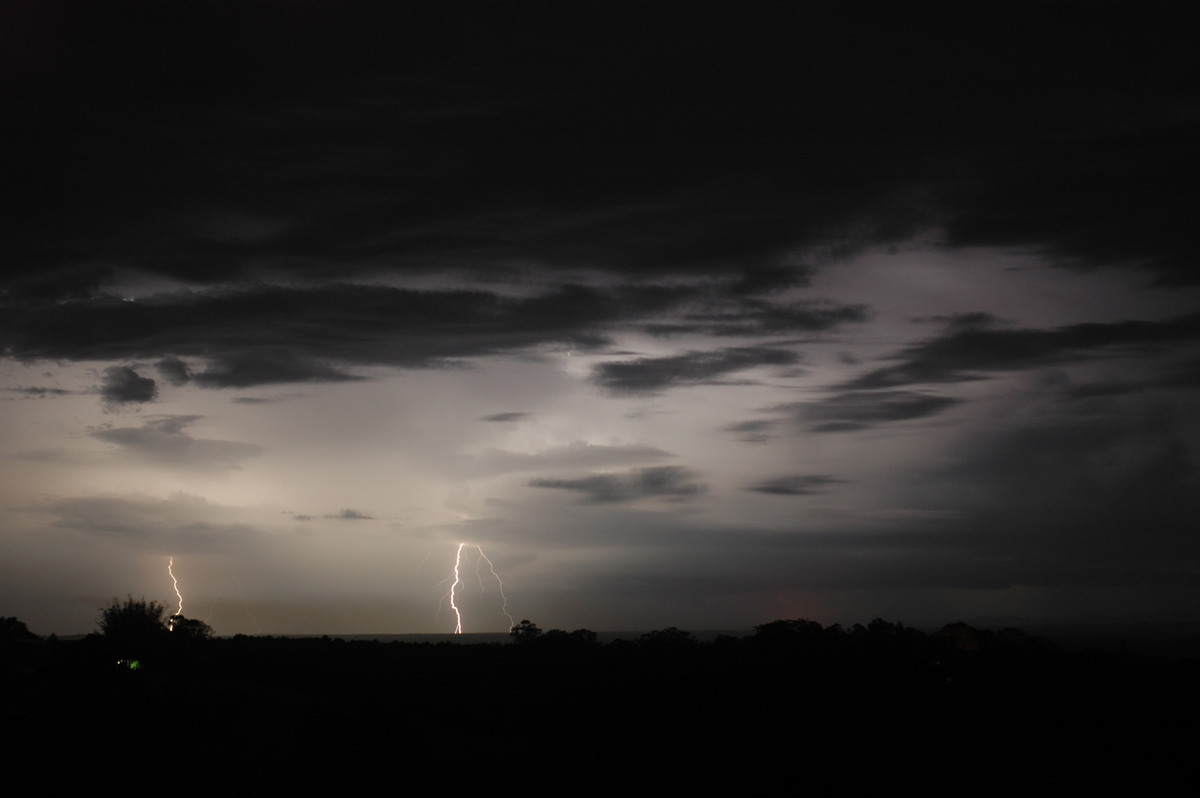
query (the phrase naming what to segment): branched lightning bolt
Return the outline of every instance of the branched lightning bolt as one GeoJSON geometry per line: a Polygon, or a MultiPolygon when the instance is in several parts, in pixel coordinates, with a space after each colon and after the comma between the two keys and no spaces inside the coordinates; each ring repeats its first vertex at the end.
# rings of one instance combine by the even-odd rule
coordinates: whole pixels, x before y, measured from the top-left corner
{"type": "Polygon", "coordinates": [[[462,628],[461,613],[455,601],[456,595],[456,589],[460,582],[459,569],[463,547],[467,544],[460,543],[457,550],[453,573],[453,580],[450,587],[449,596],[449,603],[456,616],[456,623],[455,634],[462,634],[462,628]]]}
{"type": "Polygon", "coordinates": [[[173,556],[169,558],[168,565],[168,573],[173,582],[173,586],[178,599],[178,608],[175,615],[179,616],[183,616],[183,598],[179,589],[178,582],[173,572],[173,556]]]}
{"type": "Polygon", "coordinates": [[[481,547],[476,544],[476,547],[479,551],[481,559],[488,563],[490,571],[497,582],[499,587],[499,591],[503,601],[502,611],[509,620],[509,629],[511,630],[516,625],[512,615],[507,612],[507,597],[504,591],[504,585],[495,568],[491,560],[484,553],[481,547]]]}
{"type": "Polygon", "coordinates": [[[480,561],[487,561],[492,576],[496,579],[503,602],[501,611],[508,618],[510,629],[515,625],[515,621],[507,609],[507,597],[504,590],[504,585],[491,560],[486,555],[478,544],[459,543],[456,553],[452,574],[441,583],[450,582],[450,586],[447,596],[448,602],[456,617],[456,623],[454,634],[462,634],[462,624],[461,611],[457,604],[457,591],[459,586],[463,584],[461,577],[461,563],[463,550],[469,545],[478,550],[480,558],[476,565],[476,572],[479,579],[481,591],[483,588],[482,577],[479,573],[480,561]]]}

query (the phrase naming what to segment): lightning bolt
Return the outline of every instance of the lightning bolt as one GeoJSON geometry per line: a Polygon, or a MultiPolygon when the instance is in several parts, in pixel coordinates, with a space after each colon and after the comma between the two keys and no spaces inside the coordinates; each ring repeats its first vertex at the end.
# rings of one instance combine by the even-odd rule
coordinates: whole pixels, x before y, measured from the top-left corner
{"type": "MultiPolygon", "coordinates": [[[[174,589],[178,599],[178,608],[175,615],[182,616],[183,614],[183,598],[179,589],[178,582],[173,572],[173,556],[169,558],[168,565],[168,571],[169,575],[172,580],[174,589]]],[[[172,624],[169,628],[173,628],[172,624]]]]}
{"type": "Polygon", "coordinates": [[[479,573],[481,562],[486,561],[489,567],[490,572],[497,582],[503,603],[501,611],[509,619],[509,630],[516,624],[513,617],[507,610],[508,600],[505,592],[503,583],[492,562],[486,555],[478,544],[470,544],[463,542],[458,544],[452,572],[442,583],[450,582],[450,586],[447,594],[448,602],[456,617],[456,623],[454,634],[463,634],[461,610],[457,603],[459,585],[463,584],[461,577],[461,570],[463,550],[469,546],[474,548],[478,551],[480,559],[476,562],[476,574],[479,579],[481,591],[484,589],[482,577],[479,573]]]}
{"type": "MultiPolygon", "coordinates": [[[[476,548],[478,549],[481,559],[487,562],[492,576],[496,579],[503,602],[502,607],[502,613],[508,618],[510,630],[516,625],[512,615],[508,613],[507,608],[508,601],[504,589],[504,585],[493,564],[480,547],[476,543],[476,548]]],[[[478,561],[477,563],[477,574],[478,572],[478,561]]]]}
{"type": "Polygon", "coordinates": [[[462,624],[461,613],[456,603],[456,588],[461,582],[459,573],[462,551],[466,544],[460,543],[457,550],[453,571],[453,581],[451,584],[449,594],[449,603],[456,616],[456,623],[455,634],[462,634],[462,624]]]}

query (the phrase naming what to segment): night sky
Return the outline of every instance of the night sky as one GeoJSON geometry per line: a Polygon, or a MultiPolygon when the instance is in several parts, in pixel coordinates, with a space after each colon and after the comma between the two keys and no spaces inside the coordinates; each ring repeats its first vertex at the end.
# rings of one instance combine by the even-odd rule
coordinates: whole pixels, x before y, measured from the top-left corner
{"type": "Polygon", "coordinates": [[[444,596],[460,544],[463,631],[506,631],[502,600],[481,548],[504,581],[509,613],[549,629],[743,628],[781,618],[924,623],[988,616],[1190,616],[1200,614],[1200,429],[1199,112],[1194,27],[1170,3],[302,2],[26,2],[0,7],[1,194],[0,375],[0,610],[42,634],[87,632],[113,596],[175,601],[166,565],[172,556],[188,614],[224,634],[450,632],[456,620],[444,596]]]}

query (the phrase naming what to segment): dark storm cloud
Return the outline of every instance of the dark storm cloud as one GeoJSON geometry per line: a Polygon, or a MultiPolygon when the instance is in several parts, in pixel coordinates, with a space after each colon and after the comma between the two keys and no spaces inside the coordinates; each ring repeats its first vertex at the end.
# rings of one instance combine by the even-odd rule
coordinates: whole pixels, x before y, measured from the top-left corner
{"type": "Polygon", "coordinates": [[[784,288],[801,287],[810,285],[813,267],[801,265],[793,266],[774,265],[768,266],[754,267],[744,270],[728,288],[729,293],[736,295],[755,295],[775,292],[784,288]]]}
{"type": "Polygon", "coordinates": [[[948,245],[1008,247],[1034,245],[1059,265],[1084,270],[1110,265],[1135,266],[1147,270],[1156,283],[1195,284],[1200,274],[1188,261],[1200,241],[1194,226],[1183,226],[1175,204],[1195,201],[1194,188],[1181,183],[1177,169],[1195,167],[1195,150],[1185,140],[1195,134],[1194,99],[1173,109],[1156,108],[1158,119],[1144,119],[1145,124],[1113,121],[1107,129],[1065,131],[1067,141],[1042,141],[1032,146],[1010,149],[1005,167],[981,157],[965,180],[971,187],[954,193],[954,215],[946,227],[948,245]]]}
{"type": "Polygon", "coordinates": [[[1110,323],[1085,323],[1050,329],[1001,329],[972,327],[952,330],[946,334],[902,351],[889,359],[900,361],[897,365],[874,370],[846,384],[850,388],[891,388],[920,383],[948,383],[982,379],[985,372],[1010,371],[1099,357],[1155,352],[1169,346],[1200,340],[1200,313],[1157,322],[1132,320],[1110,323]]]}
{"type": "MultiPolygon", "coordinates": [[[[611,326],[630,323],[659,334],[760,335],[821,331],[867,318],[862,306],[779,301],[763,296],[806,285],[813,270],[795,259],[809,253],[837,256],[940,225],[952,246],[990,244],[1046,250],[1066,265],[1123,264],[1174,282],[1191,279],[1196,229],[1186,209],[1193,206],[1195,98],[1180,80],[1196,50],[1166,13],[1144,41],[1112,36],[1128,26],[1115,9],[1095,9],[1084,21],[1038,8],[878,8],[867,20],[833,8],[777,7],[742,16],[734,33],[721,7],[664,5],[640,14],[635,27],[590,7],[536,16],[481,5],[470,14],[434,10],[415,23],[382,4],[313,4],[287,13],[289,36],[276,36],[277,7],[215,9],[206,27],[178,8],[119,24],[104,15],[48,16],[31,30],[63,57],[40,62],[2,85],[14,120],[3,156],[10,195],[22,200],[6,218],[13,276],[0,285],[0,344],[11,357],[110,360],[158,358],[164,380],[214,387],[354,379],[353,366],[423,367],[543,345],[604,346],[611,326]],[[446,271],[543,286],[533,296],[322,283],[446,271]],[[124,302],[101,291],[127,267],[198,285],[248,285],[124,302]],[[574,268],[641,280],[624,288],[547,287],[574,268]],[[681,275],[715,280],[707,291],[649,286],[643,281],[681,275]],[[440,37],[448,35],[463,58],[447,61],[440,37]],[[162,47],[161,25],[179,46],[162,47]],[[56,131],[77,130],[69,146],[56,131]],[[193,374],[181,358],[203,362],[193,374]]],[[[1052,332],[972,329],[902,353],[902,364],[861,377],[855,388],[956,381],[1079,350],[1052,332]]],[[[704,365],[692,361],[677,379],[600,371],[616,390],[651,391],[703,377],[704,365]]],[[[113,402],[145,401],[132,384],[112,387],[113,402]]]]}
{"type": "Polygon", "coordinates": [[[995,315],[985,312],[978,311],[949,315],[934,315],[926,317],[919,317],[914,320],[919,322],[928,321],[942,324],[950,328],[963,329],[970,329],[988,327],[995,325],[1000,321],[995,315]]]}
{"type": "Polygon", "coordinates": [[[864,322],[868,319],[867,307],[860,305],[845,305],[828,302],[810,301],[781,304],[758,299],[739,298],[735,296],[711,296],[706,308],[689,309],[671,321],[657,321],[642,325],[646,331],[655,335],[702,334],[720,336],[774,335],[823,332],[844,324],[864,322]]]}
{"type": "Polygon", "coordinates": [[[263,346],[250,351],[227,354],[219,358],[208,368],[194,375],[195,382],[201,386],[213,388],[241,388],[269,384],[305,382],[339,382],[354,381],[362,378],[346,373],[328,363],[301,355],[278,346],[263,346]]]}
{"type": "Polygon", "coordinates": [[[797,475],[772,479],[754,484],[747,489],[753,491],[772,495],[791,496],[801,496],[824,493],[829,485],[845,482],[827,475],[797,475]]]}
{"type": "MultiPolygon", "coordinates": [[[[6,351],[17,358],[116,359],[158,356],[157,368],[166,380],[177,385],[192,381],[204,387],[237,388],[273,383],[345,381],[360,378],[344,369],[353,365],[419,368],[443,366],[459,360],[552,345],[590,349],[605,345],[611,327],[678,311],[680,320],[670,331],[755,332],[766,334],[820,330],[862,319],[862,308],[812,303],[783,307],[755,299],[729,298],[720,286],[635,284],[610,287],[563,284],[518,297],[485,290],[415,290],[345,283],[303,286],[250,285],[243,288],[165,292],[132,303],[108,296],[79,302],[31,305],[13,316],[7,331],[6,351]],[[203,368],[187,363],[181,357],[203,360],[203,368]]],[[[713,374],[747,367],[757,358],[765,364],[794,363],[794,357],[780,351],[745,349],[695,359],[692,369],[707,369],[713,374]]],[[[114,367],[125,382],[115,383],[109,393],[130,402],[141,395],[128,367],[114,367]]]]}
{"type": "Polygon", "coordinates": [[[730,82],[731,70],[713,61],[703,21],[694,40],[677,30],[678,18],[664,9],[640,19],[648,27],[617,54],[592,37],[630,34],[630,27],[587,10],[533,20],[481,6],[466,14],[432,12],[418,26],[378,9],[339,11],[311,6],[279,37],[255,15],[234,13],[230,28],[260,41],[251,55],[232,37],[176,19],[188,56],[149,44],[156,36],[94,18],[81,23],[64,66],[44,73],[39,92],[20,93],[23,147],[54,154],[41,160],[50,174],[15,168],[19,189],[70,181],[77,189],[45,197],[17,246],[24,262],[82,262],[86,253],[199,283],[229,280],[270,257],[277,268],[308,274],[370,272],[383,261],[426,272],[450,265],[560,263],[625,272],[724,271],[731,266],[760,268],[774,276],[748,281],[743,291],[780,283],[777,261],[793,242],[795,228],[810,235],[848,226],[838,215],[860,216],[878,202],[875,186],[854,185],[842,170],[779,162],[775,156],[795,151],[789,137],[825,115],[796,119],[763,111],[804,83],[792,46],[763,49],[748,36],[725,41],[730,64],[756,63],[738,55],[769,56],[760,73],[730,82]],[[57,151],[37,133],[65,113],[85,122],[87,148],[57,151]],[[328,19],[315,50],[292,50],[312,22],[307,15],[328,19]],[[764,150],[757,165],[793,173],[766,182],[747,173],[745,160],[764,150]],[[463,58],[447,62],[437,36],[447,35],[463,58]],[[44,244],[48,214],[60,221],[55,245],[44,244]],[[806,192],[790,189],[798,172],[807,178],[806,192]],[[167,112],[148,119],[138,111],[160,106],[167,112]],[[301,51],[305,66],[282,70],[301,51]]]}
{"type": "Polygon", "coordinates": [[[642,468],[619,474],[599,474],[577,479],[535,479],[528,483],[531,487],[552,488],[573,491],[584,494],[583,503],[604,503],[627,502],[650,497],[665,497],[675,499],[683,499],[704,493],[708,489],[704,484],[692,481],[696,475],[687,468],[675,466],[642,468]]]}
{"type": "Polygon", "coordinates": [[[843,432],[864,429],[878,424],[896,422],[933,416],[957,404],[962,400],[907,391],[884,391],[876,392],[862,391],[842,393],[819,401],[792,403],[776,406],[774,410],[789,413],[813,432],[843,432]]]}
{"type": "Polygon", "coordinates": [[[115,263],[202,285],[257,275],[265,262],[287,276],[323,279],[392,271],[436,273],[449,267],[491,274],[561,267],[598,269],[625,276],[746,272],[735,291],[747,295],[802,283],[807,271],[785,269],[797,251],[838,255],[940,225],[952,246],[992,245],[1042,249],[1069,265],[1120,264],[1144,268],[1163,281],[1193,279],[1194,226],[1195,92],[1185,78],[1197,57],[1181,12],[1168,7],[1131,14],[1117,3],[1091,8],[1085,18],[1034,4],[879,4],[867,14],[835,4],[778,4],[730,17],[726,4],[672,3],[613,11],[598,3],[559,9],[467,3],[429,9],[417,20],[384,3],[312,3],[293,9],[253,2],[197,11],[184,7],[109,16],[85,9],[26,12],[10,21],[34,40],[1,87],[12,118],[3,165],[13,203],[5,260],[27,271],[0,288],[2,301],[94,296],[115,263]],[[1128,36],[1130,18],[1144,26],[1145,36],[1128,36]]]}
{"type": "Polygon", "coordinates": [[[205,470],[225,470],[238,468],[241,462],[262,452],[260,446],[239,442],[193,438],[184,431],[203,417],[191,415],[184,416],[169,415],[146,418],[140,427],[124,427],[95,430],[91,434],[94,438],[118,446],[125,453],[148,462],[186,468],[205,470]]]}
{"type": "Polygon", "coordinates": [[[132,368],[125,366],[110,366],[104,371],[100,387],[100,392],[104,402],[110,404],[142,403],[153,401],[157,395],[157,385],[155,379],[142,377],[132,368]]]}
{"type": "Polygon", "coordinates": [[[88,298],[101,292],[103,285],[113,276],[113,269],[105,267],[89,266],[32,271],[22,274],[18,269],[0,277],[0,306],[25,302],[53,302],[88,298]]]}
{"type": "Polygon", "coordinates": [[[780,349],[744,347],[719,350],[710,352],[692,351],[680,355],[603,363],[593,369],[592,379],[598,385],[615,394],[642,394],[658,392],[672,387],[701,384],[716,380],[728,374],[761,366],[778,366],[791,365],[801,361],[796,353],[780,349]]]}
{"type": "MultiPolygon", "coordinates": [[[[173,379],[185,376],[206,387],[244,387],[260,384],[358,379],[335,364],[380,365],[414,368],[443,366],[459,359],[505,353],[549,344],[593,348],[608,342],[604,331],[610,324],[665,310],[692,296],[692,290],[641,285],[607,289],[568,284],[519,298],[481,290],[411,290],[375,285],[337,284],[305,288],[268,286],[161,294],[134,303],[108,298],[27,308],[7,331],[6,349],[16,358],[120,359],[135,353],[163,357],[160,364],[173,379]],[[179,356],[204,359],[209,365],[201,371],[184,365],[179,356]]],[[[146,384],[128,367],[112,367],[110,393],[127,401],[145,401],[146,384]]]]}
{"type": "Polygon", "coordinates": [[[162,359],[155,364],[160,375],[170,384],[177,387],[185,384],[193,377],[186,363],[175,357],[168,357],[162,359]]]}
{"type": "Polygon", "coordinates": [[[1108,380],[1071,385],[1062,389],[1062,398],[1066,400],[1084,400],[1140,394],[1151,391],[1168,390],[1182,390],[1200,388],[1200,362],[1193,361],[1180,364],[1160,366],[1160,375],[1147,379],[1108,380]]]}
{"type": "Polygon", "coordinates": [[[522,420],[528,417],[529,413],[519,412],[503,412],[482,417],[480,420],[487,422],[509,422],[522,420]]]}

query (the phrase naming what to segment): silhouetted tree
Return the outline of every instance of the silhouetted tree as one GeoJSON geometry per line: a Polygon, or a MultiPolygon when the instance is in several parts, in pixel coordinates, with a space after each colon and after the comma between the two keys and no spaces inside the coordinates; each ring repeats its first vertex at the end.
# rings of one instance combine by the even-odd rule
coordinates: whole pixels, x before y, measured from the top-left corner
{"type": "Polygon", "coordinates": [[[524,619],[510,629],[510,635],[515,643],[529,643],[541,636],[542,630],[529,620],[524,619]]]}
{"type": "Polygon", "coordinates": [[[166,606],[143,598],[135,600],[130,595],[123,603],[114,598],[111,604],[101,610],[101,615],[97,622],[103,635],[120,646],[139,648],[162,640],[168,631],[165,620],[166,606]]]}
{"type": "Polygon", "coordinates": [[[537,640],[539,647],[550,647],[578,649],[597,645],[597,634],[589,629],[579,629],[569,632],[559,629],[552,629],[543,633],[537,640]]]}
{"type": "Polygon", "coordinates": [[[584,628],[579,628],[570,633],[571,638],[579,645],[588,646],[593,646],[598,644],[598,636],[594,631],[584,628]]]}
{"type": "Polygon", "coordinates": [[[820,623],[804,619],[780,620],[754,627],[754,644],[777,648],[800,649],[818,647],[827,636],[836,636],[840,634],[840,626],[832,635],[828,635],[820,623]]]}
{"type": "Polygon", "coordinates": [[[172,615],[169,620],[168,626],[173,636],[191,639],[210,639],[214,634],[212,627],[199,619],[190,619],[180,615],[172,615]]]}
{"type": "Polygon", "coordinates": [[[639,636],[636,641],[639,645],[664,649],[676,649],[689,648],[696,645],[697,641],[690,633],[675,627],[668,627],[663,629],[651,631],[639,636]]]}
{"type": "Polygon", "coordinates": [[[17,640],[39,640],[39,636],[31,632],[24,623],[20,621],[15,617],[0,617],[0,641],[17,640]]]}

